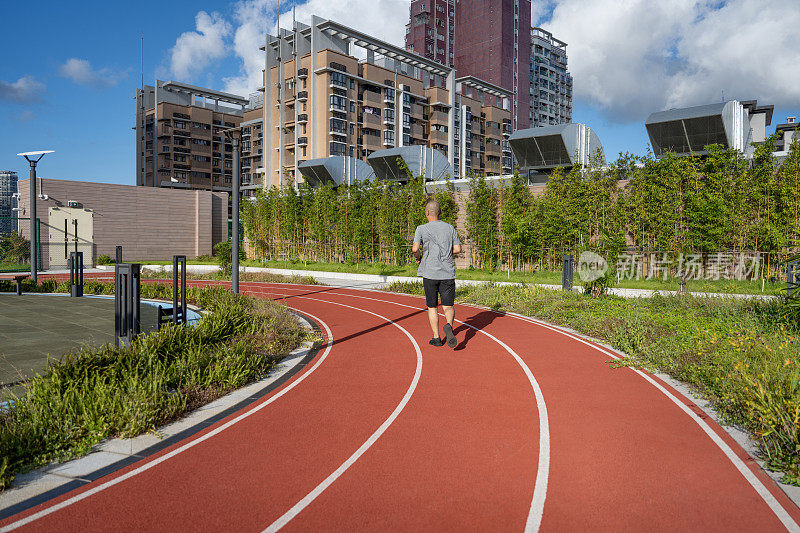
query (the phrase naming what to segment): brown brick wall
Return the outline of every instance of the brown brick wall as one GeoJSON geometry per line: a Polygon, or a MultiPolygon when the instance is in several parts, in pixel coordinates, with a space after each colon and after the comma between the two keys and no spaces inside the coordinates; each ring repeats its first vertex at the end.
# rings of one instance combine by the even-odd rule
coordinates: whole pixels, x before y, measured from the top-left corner
{"type": "MultiPolygon", "coordinates": [[[[49,179],[43,179],[40,191],[49,196],[48,200],[37,200],[37,216],[40,220],[42,238],[46,239],[49,207],[66,207],[69,200],[79,201],[79,207],[93,211],[94,245],[94,258],[103,253],[114,258],[116,245],[122,245],[124,258],[134,260],[170,259],[172,255],[183,254],[190,258],[212,253],[212,246],[227,236],[227,193],[196,190],[182,190],[49,179]]],[[[20,206],[26,210],[20,213],[21,218],[29,216],[29,180],[20,181],[20,206]]],[[[29,238],[29,225],[23,222],[22,228],[24,237],[29,238]]]]}

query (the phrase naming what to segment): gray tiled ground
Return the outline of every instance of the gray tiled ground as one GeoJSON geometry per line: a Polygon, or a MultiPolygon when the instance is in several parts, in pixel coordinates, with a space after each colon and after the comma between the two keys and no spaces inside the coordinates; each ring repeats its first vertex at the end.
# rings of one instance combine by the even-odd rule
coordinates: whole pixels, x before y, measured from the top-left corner
{"type": "MultiPolygon", "coordinates": [[[[74,298],[58,295],[29,295],[17,296],[12,293],[0,293],[0,386],[26,379],[45,368],[47,356],[58,357],[83,344],[98,345],[114,342],[114,298],[74,298]]],[[[142,304],[141,309],[142,331],[149,331],[155,328],[156,318],[156,308],[142,304]]]]}

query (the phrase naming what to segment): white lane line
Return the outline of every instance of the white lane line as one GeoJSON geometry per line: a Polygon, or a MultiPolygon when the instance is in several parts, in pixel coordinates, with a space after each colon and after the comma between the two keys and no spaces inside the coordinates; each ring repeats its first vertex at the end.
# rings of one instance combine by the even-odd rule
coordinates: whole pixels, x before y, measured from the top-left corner
{"type": "Polygon", "coordinates": [[[333,345],[334,340],[330,329],[324,321],[305,311],[297,310],[321,324],[325,328],[328,340],[327,345],[322,355],[312,367],[298,378],[266,401],[244,412],[226,423],[194,440],[186,443],[172,451],[120,476],[103,483],[84,492],[38,512],[0,528],[0,533],[12,531],[69,506],[142,473],[175,456],[209,439],[264,408],[294,388],[308,377],[311,373],[315,371],[328,356],[333,345]]]}
{"type": "MultiPolygon", "coordinates": [[[[530,509],[526,522],[525,532],[538,531],[541,525],[546,497],[549,474],[550,448],[549,422],[545,400],[539,385],[528,366],[518,354],[506,344],[487,332],[457,319],[455,321],[485,335],[499,344],[515,359],[527,377],[533,389],[537,405],[540,429],[539,434],[539,458],[537,472],[530,509]]],[[[417,310],[425,309],[397,302],[370,297],[332,292],[332,295],[364,299],[385,303],[417,310]]],[[[287,287],[275,287],[276,290],[308,290],[306,289],[295,289],[287,287]]],[[[293,296],[297,298],[307,298],[303,296],[293,296]]],[[[269,294],[280,294],[275,292],[269,294]]]]}
{"type": "Polygon", "coordinates": [[[332,304],[368,313],[388,322],[400,329],[409,339],[414,346],[417,358],[415,374],[410,385],[401,401],[387,419],[381,425],[353,454],[332,473],[301,500],[263,531],[267,532],[275,532],[281,529],[307,507],[361,457],[383,434],[401,413],[415,391],[421,375],[422,365],[422,354],[419,346],[411,334],[404,328],[390,319],[374,312],[340,303],[302,296],[296,296],[299,298],[332,304]]]}
{"type": "MultiPolygon", "coordinates": [[[[790,531],[800,532],[800,527],[797,523],[769,490],[744,462],[707,422],[700,417],[678,398],[650,376],[638,369],[630,368],[654,386],[691,418],[714,442],[770,508],[786,528],[790,531]]],[[[556,332],[589,346],[614,359],[621,359],[618,355],[573,334],[551,325],[516,313],[506,313],[508,315],[556,332]]]]}

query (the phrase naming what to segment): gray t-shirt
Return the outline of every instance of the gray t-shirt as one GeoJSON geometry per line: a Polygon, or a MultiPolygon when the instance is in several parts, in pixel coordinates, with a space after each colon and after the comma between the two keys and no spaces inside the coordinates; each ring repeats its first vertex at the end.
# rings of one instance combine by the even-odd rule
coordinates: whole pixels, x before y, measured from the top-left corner
{"type": "Polygon", "coordinates": [[[418,277],[438,280],[455,278],[455,266],[453,256],[453,246],[461,244],[455,228],[451,225],[443,221],[437,220],[418,226],[415,231],[414,242],[422,245],[423,256],[418,269],[418,277]]]}

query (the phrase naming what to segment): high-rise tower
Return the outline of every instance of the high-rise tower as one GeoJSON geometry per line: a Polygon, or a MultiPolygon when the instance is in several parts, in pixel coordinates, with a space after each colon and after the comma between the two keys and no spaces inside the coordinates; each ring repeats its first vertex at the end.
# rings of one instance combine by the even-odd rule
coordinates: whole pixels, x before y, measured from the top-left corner
{"type": "Polygon", "coordinates": [[[405,45],[406,49],[445,65],[452,67],[454,62],[455,0],[412,0],[410,7],[410,19],[406,27],[405,45]]]}
{"type": "Polygon", "coordinates": [[[570,123],[572,119],[572,100],[573,80],[567,69],[567,44],[553,37],[552,33],[537,27],[532,29],[531,70],[531,80],[532,86],[530,106],[530,126],[534,127],[570,123]]]}
{"type": "MultiPolygon", "coordinates": [[[[455,45],[454,62],[458,76],[472,76],[494,84],[513,92],[512,111],[513,129],[527,128],[529,124],[530,108],[531,12],[531,0],[455,0],[455,45]]],[[[414,13],[412,1],[412,27],[414,13]]]]}

